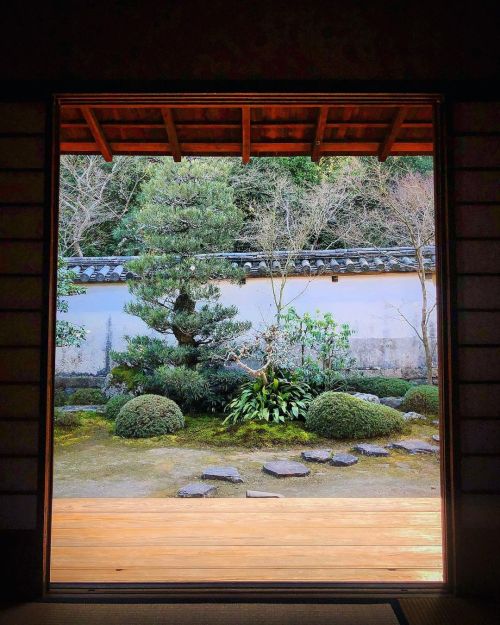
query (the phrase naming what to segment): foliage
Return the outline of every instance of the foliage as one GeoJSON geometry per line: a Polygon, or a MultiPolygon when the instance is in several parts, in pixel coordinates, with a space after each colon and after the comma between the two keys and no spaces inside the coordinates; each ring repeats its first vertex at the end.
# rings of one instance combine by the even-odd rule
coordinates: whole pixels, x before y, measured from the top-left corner
{"type": "MultiPolygon", "coordinates": [[[[57,290],[56,309],[58,314],[68,312],[69,305],[65,297],[85,293],[85,288],[74,283],[75,274],[67,269],[63,260],[59,257],[58,261],[57,282],[57,290]]],[[[82,327],[74,324],[66,320],[57,319],[55,332],[56,336],[56,347],[62,347],[73,346],[78,347],[82,344],[86,336],[86,330],[82,327]]]]}
{"type": "Polygon", "coordinates": [[[111,378],[111,385],[117,387],[122,387],[132,393],[138,392],[144,381],[144,376],[140,373],[126,365],[119,365],[110,370],[111,378]]]}
{"type": "Polygon", "coordinates": [[[63,428],[73,428],[81,424],[81,418],[79,412],[72,412],[55,409],[54,412],[54,422],[55,426],[63,428]]]}
{"type": "Polygon", "coordinates": [[[100,389],[96,388],[81,388],[76,390],[69,396],[68,400],[68,404],[73,405],[102,405],[106,403],[106,398],[100,389]]]}
{"type": "Polygon", "coordinates": [[[108,400],[105,407],[105,414],[104,412],[106,418],[115,421],[121,409],[126,403],[133,398],[129,395],[115,395],[108,400]]]}
{"type": "Polygon", "coordinates": [[[221,368],[207,368],[202,372],[207,382],[208,388],[208,393],[201,399],[200,404],[201,408],[210,412],[221,412],[225,407],[233,398],[243,384],[249,382],[249,376],[245,373],[238,370],[219,367],[221,368]]]}
{"type": "Polygon", "coordinates": [[[68,394],[66,393],[64,389],[58,388],[54,390],[54,406],[58,407],[62,406],[67,405],[68,394]]]}
{"type": "Polygon", "coordinates": [[[345,377],[345,390],[374,394],[380,397],[403,397],[409,389],[413,388],[413,384],[405,380],[398,378],[391,378],[375,376],[374,377],[362,376],[345,377]]]}
{"type": "MultiPolygon", "coordinates": [[[[186,366],[174,367],[165,365],[158,368],[152,378],[153,382],[152,386],[158,389],[158,392],[168,397],[176,402],[185,410],[193,409],[202,399],[206,397],[209,391],[207,380],[198,370],[190,369],[186,366]]],[[[147,386],[147,391],[152,387],[147,386]]]]}
{"type": "Polygon", "coordinates": [[[439,390],[437,386],[429,385],[420,385],[409,389],[405,395],[400,409],[406,411],[412,411],[429,416],[435,416],[439,414],[439,390]]]}
{"type": "Polygon", "coordinates": [[[312,398],[307,384],[297,381],[291,381],[270,375],[267,381],[260,378],[242,385],[240,393],[227,406],[226,411],[230,413],[223,423],[233,423],[251,421],[263,421],[277,423],[282,423],[296,419],[304,419],[308,405],[312,398]]]}
{"type": "Polygon", "coordinates": [[[121,409],[117,417],[115,430],[117,435],[126,438],[142,438],[158,436],[174,432],[184,427],[184,417],[180,408],[173,400],[157,395],[144,395],[130,400],[121,409]]]}
{"type": "Polygon", "coordinates": [[[71,413],[75,420],[75,425],[59,426],[55,421],[54,434],[54,444],[60,447],[67,447],[84,441],[100,439],[106,438],[110,436],[114,427],[113,423],[102,415],[93,411],[80,411],[76,413],[71,413]]]}
{"type": "Polygon", "coordinates": [[[341,439],[370,438],[387,435],[393,432],[402,432],[405,423],[400,412],[385,406],[364,401],[345,393],[328,391],[315,398],[311,403],[306,416],[306,426],[313,431],[320,435],[328,438],[341,439]]]}

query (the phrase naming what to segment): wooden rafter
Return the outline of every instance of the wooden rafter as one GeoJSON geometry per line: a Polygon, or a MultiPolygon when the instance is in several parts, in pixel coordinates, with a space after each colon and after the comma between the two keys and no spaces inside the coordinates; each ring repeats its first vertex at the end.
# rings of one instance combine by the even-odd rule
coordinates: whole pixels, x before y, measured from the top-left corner
{"type": "Polygon", "coordinates": [[[81,107],[82,114],[90,130],[98,149],[101,153],[106,162],[111,162],[113,157],[112,150],[95,115],[95,114],[91,108],[84,106],[86,107],[81,107]]]}
{"type": "Polygon", "coordinates": [[[181,151],[178,139],[177,132],[171,108],[162,108],[161,111],[165,126],[169,143],[173,158],[174,162],[181,162],[181,151]]]}
{"type": "Polygon", "coordinates": [[[378,157],[381,162],[385,161],[389,155],[397,137],[399,131],[403,123],[408,111],[408,107],[403,106],[398,109],[392,123],[390,130],[385,139],[382,143],[379,152],[378,157]]]}
{"type": "Polygon", "coordinates": [[[321,149],[323,138],[328,116],[329,107],[324,106],[319,108],[315,132],[314,142],[313,143],[311,153],[311,161],[317,162],[321,155],[321,149]]]}
{"type": "Polygon", "coordinates": [[[251,148],[251,129],[250,122],[251,124],[250,107],[243,107],[242,110],[242,160],[243,164],[247,164],[250,160],[251,148]]]}

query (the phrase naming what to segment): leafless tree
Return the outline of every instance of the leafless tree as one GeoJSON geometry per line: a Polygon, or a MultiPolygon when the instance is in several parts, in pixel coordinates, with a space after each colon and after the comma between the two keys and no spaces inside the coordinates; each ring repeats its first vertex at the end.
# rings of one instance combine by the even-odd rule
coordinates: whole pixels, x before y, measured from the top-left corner
{"type": "Polygon", "coordinates": [[[126,157],[116,157],[110,165],[104,164],[101,156],[64,155],[61,159],[59,240],[62,254],[69,255],[83,256],[82,244],[91,230],[100,224],[120,219],[128,212],[130,203],[144,175],[137,167],[131,166],[131,159],[126,157]]]}

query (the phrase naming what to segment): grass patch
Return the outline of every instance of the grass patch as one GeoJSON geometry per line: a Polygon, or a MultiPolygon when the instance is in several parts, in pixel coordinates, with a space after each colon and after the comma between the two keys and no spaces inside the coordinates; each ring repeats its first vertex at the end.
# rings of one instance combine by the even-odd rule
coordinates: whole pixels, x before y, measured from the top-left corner
{"type": "Polygon", "coordinates": [[[113,423],[106,419],[102,414],[92,411],[82,411],[74,413],[75,417],[80,423],[74,427],[62,427],[55,424],[54,431],[54,443],[56,446],[65,447],[87,440],[106,437],[112,434],[113,428],[113,423]]]}

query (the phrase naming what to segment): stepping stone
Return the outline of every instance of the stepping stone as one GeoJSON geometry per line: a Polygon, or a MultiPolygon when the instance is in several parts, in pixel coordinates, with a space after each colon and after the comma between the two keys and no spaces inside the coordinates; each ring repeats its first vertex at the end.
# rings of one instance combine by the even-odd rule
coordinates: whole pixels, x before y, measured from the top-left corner
{"type": "Polygon", "coordinates": [[[365,393],[355,392],[350,394],[352,395],[352,396],[362,400],[374,403],[380,403],[380,401],[379,397],[373,394],[365,393]]]}
{"type": "Polygon", "coordinates": [[[303,451],[301,454],[302,458],[307,461],[310,462],[326,463],[330,459],[331,455],[331,450],[321,449],[323,450],[317,450],[303,451]]]}
{"type": "Polygon", "coordinates": [[[298,462],[284,460],[282,461],[272,461],[263,465],[263,471],[278,478],[295,477],[303,477],[309,475],[310,471],[306,466],[298,462]]]}
{"type": "Polygon", "coordinates": [[[339,467],[344,467],[353,465],[358,462],[358,458],[351,454],[335,454],[330,461],[331,465],[339,467]]]}
{"type": "Polygon", "coordinates": [[[247,490],[246,493],[246,497],[249,498],[282,498],[285,497],[281,494],[261,491],[247,490]]]}
{"type": "Polygon", "coordinates": [[[233,467],[226,467],[212,466],[205,469],[202,474],[202,479],[206,479],[219,480],[227,481],[233,483],[243,483],[243,480],[240,475],[237,469],[233,467]]]}
{"type": "Polygon", "coordinates": [[[64,406],[56,407],[58,411],[71,413],[75,412],[92,411],[97,412],[104,413],[105,409],[105,405],[68,405],[64,406]]]}
{"type": "Polygon", "coordinates": [[[381,457],[385,457],[389,456],[389,452],[382,447],[371,444],[363,443],[355,446],[354,450],[364,455],[368,456],[381,457]]]}
{"type": "Polygon", "coordinates": [[[431,436],[432,440],[439,443],[440,442],[440,438],[439,434],[435,434],[431,436]]]}
{"type": "Polygon", "coordinates": [[[403,440],[392,443],[388,446],[395,449],[400,449],[405,451],[411,454],[426,453],[436,453],[439,451],[439,447],[430,444],[424,441],[416,440],[403,440]]]}
{"type": "Polygon", "coordinates": [[[403,399],[402,397],[383,397],[385,398],[380,398],[380,402],[381,404],[392,408],[397,409],[402,405],[403,399]]]}
{"type": "Polygon", "coordinates": [[[423,415],[416,412],[410,411],[412,412],[407,412],[402,415],[402,416],[405,421],[424,420],[427,418],[423,415]]]}
{"type": "Polygon", "coordinates": [[[198,498],[209,497],[216,493],[217,489],[215,486],[207,484],[199,483],[192,483],[183,487],[178,491],[177,496],[183,498],[198,498]]]}

